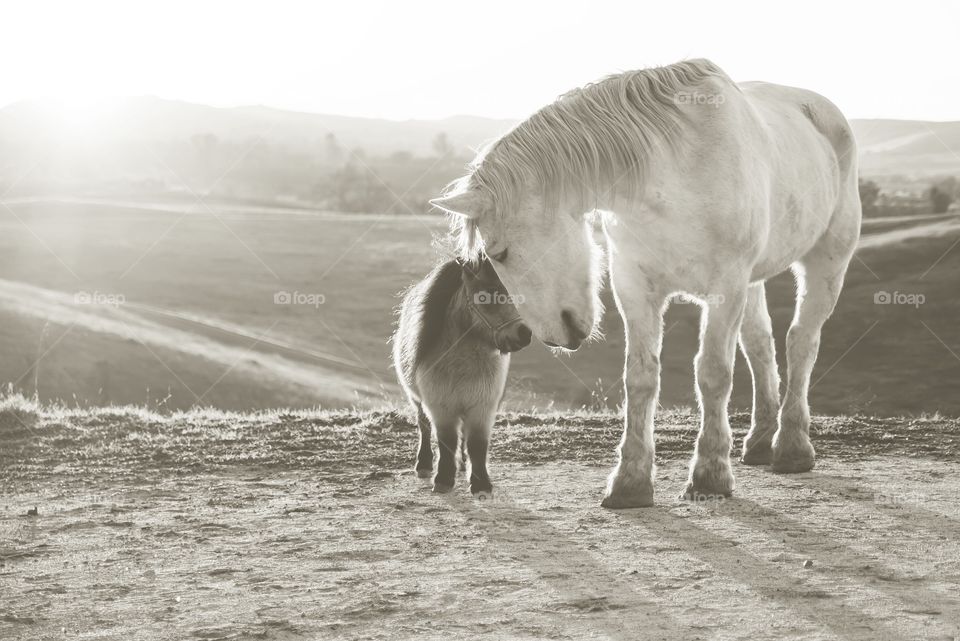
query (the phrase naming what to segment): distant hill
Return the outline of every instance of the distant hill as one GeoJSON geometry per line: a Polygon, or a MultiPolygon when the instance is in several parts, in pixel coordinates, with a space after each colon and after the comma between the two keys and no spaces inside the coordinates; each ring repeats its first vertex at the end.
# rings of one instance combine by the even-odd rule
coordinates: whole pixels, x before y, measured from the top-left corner
{"type": "Polygon", "coordinates": [[[0,108],[0,142],[20,144],[61,132],[72,125],[93,130],[106,144],[127,143],[165,143],[177,140],[187,140],[196,135],[214,135],[222,141],[242,142],[261,137],[269,144],[283,146],[295,151],[316,150],[331,132],[345,149],[360,147],[367,152],[381,154],[404,151],[420,155],[433,154],[432,143],[438,134],[444,133],[454,148],[474,147],[507,131],[515,121],[459,115],[437,120],[387,120],[289,111],[262,106],[221,108],[151,97],[115,98],[97,106],[87,121],[85,115],[65,114],[62,104],[52,100],[22,101],[0,108]]]}
{"type": "MultiPolygon", "coordinates": [[[[466,158],[480,145],[508,131],[517,121],[460,115],[438,120],[387,120],[289,111],[261,106],[220,108],[150,97],[114,98],[85,112],[66,113],[62,105],[52,100],[22,101],[0,108],[0,185],[21,174],[23,165],[54,148],[58,162],[41,166],[30,175],[38,191],[47,179],[63,191],[63,184],[74,191],[87,180],[100,186],[121,181],[160,178],[152,156],[143,150],[164,151],[164,161],[188,181],[199,163],[213,164],[201,144],[204,137],[215,142],[230,162],[253,141],[261,141],[269,150],[275,166],[302,164],[304,158],[322,163],[330,133],[345,153],[361,148],[366,154],[385,156],[399,152],[420,156],[435,156],[434,141],[444,133],[452,154],[466,158]]],[[[853,120],[853,125],[861,150],[862,173],[869,176],[901,174],[917,177],[960,173],[960,123],[891,120],[853,120]]],[[[288,176],[286,182],[303,183],[304,176],[288,176]]],[[[278,194],[291,191],[278,185],[278,194]]],[[[211,171],[219,176],[223,166],[211,171]]]]}
{"type": "Polygon", "coordinates": [[[938,122],[895,120],[853,120],[852,124],[859,146],[861,161],[861,173],[865,175],[887,175],[892,174],[913,175],[917,177],[960,173],[960,122],[938,122]]]}

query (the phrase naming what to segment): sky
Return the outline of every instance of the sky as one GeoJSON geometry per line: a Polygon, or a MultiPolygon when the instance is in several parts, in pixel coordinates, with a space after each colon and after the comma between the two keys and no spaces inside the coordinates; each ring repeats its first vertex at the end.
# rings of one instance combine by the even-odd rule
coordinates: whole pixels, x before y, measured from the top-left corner
{"type": "Polygon", "coordinates": [[[440,2],[349,0],[306,2],[97,2],[45,2],[41,0],[5,4],[0,34],[0,106],[22,99],[57,97],[83,108],[103,97],[149,95],[221,106],[260,104],[304,111],[397,119],[446,117],[457,113],[520,119],[570,89],[610,73],[701,57],[710,58],[736,80],[765,80],[812,89],[832,99],[851,119],[876,117],[960,121],[960,1],[918,0],[891,2],[801,2],[601,1],[571,3],[486,0],[479,2],[440,2]]]}

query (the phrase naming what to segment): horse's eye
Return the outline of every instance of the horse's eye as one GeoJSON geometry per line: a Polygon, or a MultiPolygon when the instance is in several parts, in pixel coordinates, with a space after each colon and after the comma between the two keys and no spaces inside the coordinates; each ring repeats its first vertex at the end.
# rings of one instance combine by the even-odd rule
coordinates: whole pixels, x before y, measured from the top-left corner
{"type": "Polygon", "coordinates": [[[504,262],[506,258],[509,250],[505,248],[501,251],[495,254],[490,254],[489,257],[493,260],[500,263],[504,262]]]}

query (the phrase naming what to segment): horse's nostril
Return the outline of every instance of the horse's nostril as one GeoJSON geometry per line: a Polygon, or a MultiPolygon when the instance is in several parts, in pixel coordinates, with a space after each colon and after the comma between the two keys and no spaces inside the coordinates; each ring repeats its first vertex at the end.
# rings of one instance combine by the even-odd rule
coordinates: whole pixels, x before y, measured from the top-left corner
{"type": "Polygon", "coordinates": [[[532,331],[525,325],[521,325],[518,330],[518,335],[520,340],[521,346],[525,346],[529,344],[532,336],[532,331]]]}
{"type": "Polygon", "coordinates": [[[578,343],[587,337],[587,333],[582,330],[575,321],[573,315],[570,311],[565,309],[563,310],[561,315],[563,323],[567,328],[570,334],[570,337],[574,343],[578,343]]]}

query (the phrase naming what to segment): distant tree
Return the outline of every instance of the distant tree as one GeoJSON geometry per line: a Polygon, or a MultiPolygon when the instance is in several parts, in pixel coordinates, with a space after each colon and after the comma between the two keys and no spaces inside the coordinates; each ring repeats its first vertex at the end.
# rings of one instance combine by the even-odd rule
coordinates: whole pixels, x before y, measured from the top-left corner
{"type": "Polygon", "coordinates": [[[449,155],[452,151],[452,147],[446,133],[444,131],[437,134],[432,143],[432,147],[437,156],[442,157],[449,155]]]}
{"type": "Polygon", "coordinates": [[[960,180],[953,176],[949,176],[935,183],[939,190],[951,195],[954,201],[960,199],[960,180]]]}
{"type": "Polygon", "coordinates": [[[940,185],[932,185],[926,193],[930,201],[933,213],[938,214],[944,213],[948,211],[950,205],[953,201],[953,194],[940,185]]]}
{"type": "Polygon", "coordinates": [[[880,192],[880,188],[875,181],[859,179],[859,190],[863,213],[864,216],[871,216],[877,213],[876,203],[880,192]]]}
{"type": "Polygon", "coordinates": [[[344,153],[335,135],[331,132],[326,134],[324,141],[324,148],[323,152],[324,162],[329,165],[338,166],[342,165],[344,153]]]}

